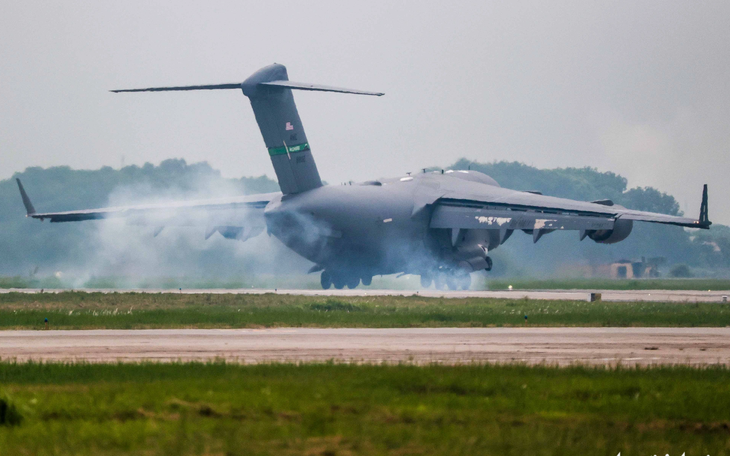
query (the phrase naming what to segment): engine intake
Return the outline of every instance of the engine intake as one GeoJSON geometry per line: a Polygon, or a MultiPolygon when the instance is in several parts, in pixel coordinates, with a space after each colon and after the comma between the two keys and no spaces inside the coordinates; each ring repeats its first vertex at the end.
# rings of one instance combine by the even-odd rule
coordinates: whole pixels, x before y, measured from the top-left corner
{"type": "Polygon", "coordinates": [[[610,230],[591,230],[586,233],[588,237],[597,243],[606,244],[612,244],[625,240],[630,234],[633,227],[633,220],[628,220],[618,219],[614,224],[614,228],[610,230]]]}

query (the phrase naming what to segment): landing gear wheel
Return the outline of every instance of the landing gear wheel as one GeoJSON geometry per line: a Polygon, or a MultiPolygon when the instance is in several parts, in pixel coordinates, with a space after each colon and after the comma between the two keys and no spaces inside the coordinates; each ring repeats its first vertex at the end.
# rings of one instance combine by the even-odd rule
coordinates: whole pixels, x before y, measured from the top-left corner
{"type": "Polygon", "coordinates": [[[352,276],[347,279],[346,284],[348,288],[352,289],[356,288],[359,284],[360,282],[360,278],[356,276],[352,276]]]}
{"type": "Polygon", "coordinates": [[[491,271],[493,264],[493,262],[491,258],[487,256],[485,259],[487,266],[485,269],[487,271],[491,271]]]}
{"type": "Polygon", "coordinates": [[[446,283],[449,289],[453,291],[458,290],[458,285],[459,283],[456,276],[452,274],[448,274],[446,277],[446,283]]]}
{"type": "Polygon", "coordinates": [[[422,288],[426,288],[430,287],[433,281],[433,279],[431,275],[427,274],[422,274],[420,277],[420,281],[422,288]]]}
{"type": "Polygon", "coordinates": [[[323,270],[320,277],[320,281],[322,288],[326,290],[330,288],[332,284],[332,279],[331,275],[328,270],[323,270]]]}
{"type": "Polygon", "coordinates": [[[364,276],[366,277],[362,277],[362,284],[365,286],[370,286],[372,282],[372,276],[364,276]]]}
{"type": "Polygon", "coordinates": [[[346,283],[344,277],[340,275],[334,275],[332,279],[334,287],[339,290],[343,289],[344,288],[346,283]]]}

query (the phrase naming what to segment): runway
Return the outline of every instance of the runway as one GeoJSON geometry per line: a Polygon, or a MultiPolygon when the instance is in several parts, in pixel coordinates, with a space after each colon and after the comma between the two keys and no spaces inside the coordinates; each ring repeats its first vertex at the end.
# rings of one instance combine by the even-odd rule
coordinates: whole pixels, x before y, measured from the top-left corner
{"type": "Polygon", "coordinates": [[[120,362],[191,360],[208,361],[219,359],[241,363],[334,361],[361,363],[439,363],[450,364],[480,362],[570,365],[575,363],[595,365],[695,365],[730,364],[730,328],[470,328],[336,329],[281,328],[258,330],[102,330],[64,331],[0,331],[0,359],[5,360],[120,362]]]}
{"type": "MultiPolygon", "coordinates": [[[[588,301],[591,293],[600,293],[603,301],[616,302],[642,301],[651,302],[727,302],[730,291],[657,290],[525,290],[503,291],[446,291],[430,289],[424,290],[382,290],[362,288],[337,290],[307,289],[255,289],[131,289],[127,290],[109,289],[81,289],[76,291],[112,293],[172,293],[195,294],[258,294],[273,293],[293,295],[337,297],[368,296],[418,296],[449,299],[482,298],[552,300],[565,300],[588,301]]],[[[0,294],[12,292],[29,293],[40,293],[41,289],[0,289],[0,294]]],[[[71,290],[55,289],[45,289],[44,293],[57,293],[71,290]]]]}

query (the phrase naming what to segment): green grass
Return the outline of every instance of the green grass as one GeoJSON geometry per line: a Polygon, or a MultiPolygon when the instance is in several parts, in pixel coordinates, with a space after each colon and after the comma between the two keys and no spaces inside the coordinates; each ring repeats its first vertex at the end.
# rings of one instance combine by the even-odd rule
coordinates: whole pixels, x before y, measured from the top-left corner
{"type": "Polygon", "coordinates": [[[517,290],[573,289],[590,290],[709,290],[715,291],[722,290],[730,290],[730,279],[702,279],[698,278],[688,279],[588,279],[575,278],[577,279],[503,279],[487,280],[488,288],[492,290],[506,290],[510,285],[517,290]]]}
{"type": "Polygon", "coordinates": [[[0,426],[0,453],[4,455],[114,455],[129,454],[164,455],[313,454],[393,454],[606,455],[701,454],[721,455],[730,451],[730,372],[723,368],[694,369],[684,368],[627,369],[526,367],[520,366],[363,366],[328,364],[243,366],[228,364],[2,364],[0,370],[1,395],[22,414],[21,424],[0,426]]]}
{"type": "Polygon", "coordinates": [[[65,288],[63,283],[58,279],[54,277],[48,277],[36,279],[25,278],[16,276],[9,277],[7,276],[0,276],[0,288],[4,289],[15,288],[23,289],[28,288],[65,288]]]}
{"type": "Polygon", "coordinates": [[[570,301],[541,301],[502,299],[453,299],[410,297],[341,297],[337,299],[276,294],[254,295],[212,294],[176,294],[63,292],[55,294],[32,294],[14,293],[0,294],[0,329],[42,329],[47,317],[52,329],[70,329],[195,328],[320,327],[455,327],[524,326],[526,314],[529,326],[730,326],[730,304],[712,303],[690,304],[686,303],[638,302],[622,303],[570,301]]]}

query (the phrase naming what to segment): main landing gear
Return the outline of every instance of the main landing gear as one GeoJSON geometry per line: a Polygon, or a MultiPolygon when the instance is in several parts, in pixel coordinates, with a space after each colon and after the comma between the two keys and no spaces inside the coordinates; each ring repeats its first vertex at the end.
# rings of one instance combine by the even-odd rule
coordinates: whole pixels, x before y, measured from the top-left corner
{"type": "Polygon", "coordinates": [[[337,289],[342,289],[346,286],[351,289],[355,288],[361,283],[366,286],[372,285],[372,276],[368,275],[361,276],[358,274],[354,273],[332,272],[326,269],[322,271],[320,278],[321,285],[323,289],[328,289],[332,286],[337,289]]]}

